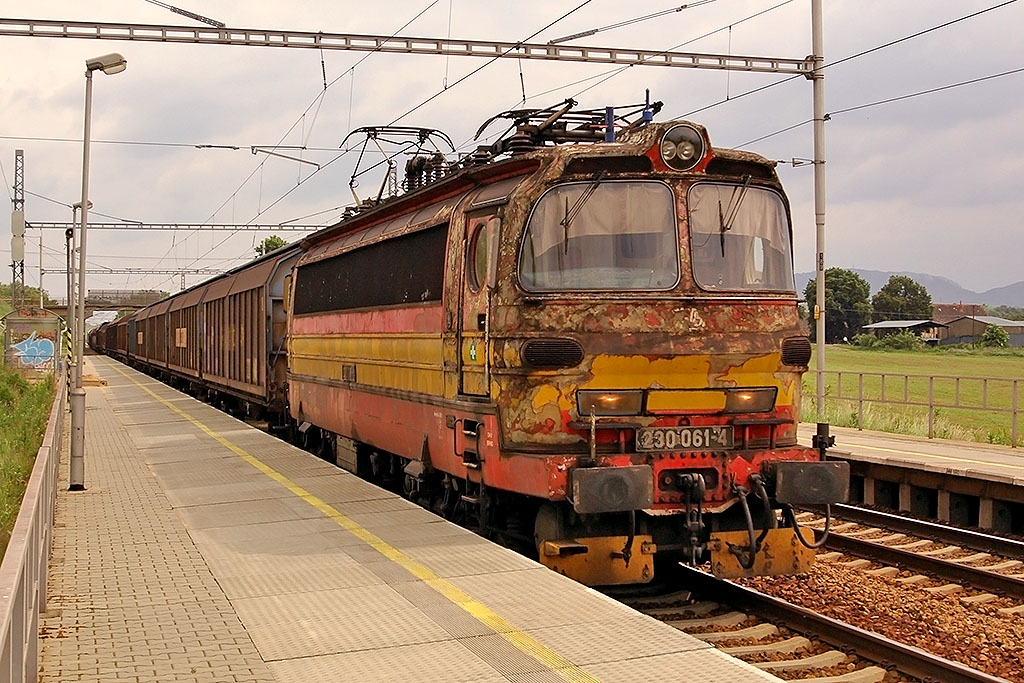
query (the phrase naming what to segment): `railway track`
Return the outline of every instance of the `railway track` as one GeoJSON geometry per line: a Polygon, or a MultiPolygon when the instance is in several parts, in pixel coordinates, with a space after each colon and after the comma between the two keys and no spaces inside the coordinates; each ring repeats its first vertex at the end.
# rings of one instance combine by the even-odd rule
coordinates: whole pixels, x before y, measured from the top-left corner
{"type": "MultiPolygon", "coordinates": [[[[994,601],[1001,596],[1017,601],[1016,605],[999,608],[999,612],[1007,615],[1024,614],[1024,543],[1017,540],[946,526],[852,506],[837,506],[841,521],[832,525],[826,547],[831,552],[819,555],[819,560],[840,561],[844,555],[859,558],[845,563],[866,562],[881,564],[881,568],[866,570],[880,576],[891,575],[898,582],[910,584],[922,583],[929,578],[938,580],[941,585],[924,588],[934,592],[954,593],[965,587],[977,589],[979,593],[962,598],[965,602],[981,604],[994,601]],[[911,571],[911,575],[895,578],[903,569],[911,571]]],[[[825,521],[803,512],[803,524],[815,529],[816,536],[820,536],[825,521]]]]}
{"type": "Polygon", "coordinates": [[[816,683],[893,683],[897,681],[925,681],[947,683],[1002,683],[1006,680],[818,613],[783,600],[688,567],[680,567],[672,585],[686,585],[686,590],[670,594],[619,599],[635,608],[717,646],[726,653],[743,659],[755,666],[788,680],[798,680],[816,683]]]}
{"type": "Polygon", "coordinates": [[[890,530],[943,542],[957,544],[974,550],[992,552],[997,554],[1024,560],[1024,541],[1018,539],[992,535],[972,530],[881,511],[869,508],[845,504],[833,504],[832,509],[834,514],[845,520],[867,526],[883,527],[890,530]]]}

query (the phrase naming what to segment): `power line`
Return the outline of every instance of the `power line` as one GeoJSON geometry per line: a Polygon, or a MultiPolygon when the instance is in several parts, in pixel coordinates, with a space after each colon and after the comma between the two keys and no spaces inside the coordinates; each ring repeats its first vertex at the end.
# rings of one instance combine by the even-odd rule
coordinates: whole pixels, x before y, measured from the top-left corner
{"type": "Polygon", "coordinates": [[[935,31],[981,15],[1017,2],[1017,0],[1007,0],[1007,1],[938,25],[863,51],[830,63],[825,65],[823,68],[834,66],[888,47],[893,46],[911,39],[919,37],[935,31]]]}
{"type": "MultiPolygon", "coordinates": [[[[351,71],[354,79],[354,69],[378,50],[374,50],[359,59],[348,69],[343,72],[324,87],[317,95],[272,148],[275,151],[280,148],[281,144],[310,110],[315,105],[323,100],[328,89],[340,80],[343,76],[351,71]]],[[[213,212],[208,218],[206,222],[211,221],[222,208],[228,204],[247,183],[251,180],[268,160],[264,158],[239,185],[213,212]]],[[[434,0],[431,3],[400,27],[389,39],[396,37],[398,32],[404,30],[440,1],[434,0]]],[[[347,154],[349,150],[345,150],[340,154],[308,176],[306,180],[315,175],[325,167],[331,165],[338,159],[347,154]]],[[[301,178],[287,195],[304,182],[301,178]]],[[[204,256],[221,245],[223,241],[204,253],[204,256]]],[[[162,255],[165,259],[170,252],[170,249],[162,255]]],[[[187,235],[185,240],[192,236],[187,235]]]]}
{"type": "Polygon", "coordinates": [[[549,41],[549,44],[556,44],[584,37],[588,37],[597,33],[618,28],[674,13],[677,13],[687,9],[714,2],[716,0],[696,0],[698,1],[653,13],[597,28],[591,29],[555,39],[549,41]]]}
{"type": "MultiPolygon", "coordinates": [[[[156,231],[192,231],[192,233],[210,231],[254,232],[259,231],[279,231],[283,232],[300,231],[308,232],[322,229],[325,225],[317,224],[300,224],[278,223],[256,224],[172,223],[149,223],[123,222],[88,222],[88,230],[134,230],[143,232],[156,231]]],[[[77,223],[44,221],[33,221],[28,225],[35,228],[53,230],[64,230],[77,226],[77,223]]]]}
{"type": "Polygon", "coordinates": [[[835,115],[891,103],[916,97],[948,90],[963,86],[982,82],[1006,76],[1024,72],[1024,67],[1015,69],[951,84],[886,99],[833,111],[829,115],[835,115]]]}
{"type": "MultiPolygon", "coordinates": [[[[517,42],[501,54],[489,59],[486,63],[462,77],[452,84],[436,93],[392,121],[387,125],[393,125],[402,119],[466,80],[499,59],[545,30],[556,24],[588,4],[594,0],[585,0],[583,2],[521,41],[517,42]]],[[[343,152],[319,168],[287,191],[263,210],[268,210],[287,197],[302,184],[340,159],[345,153],[343,152]]],[[[229,235],[205,252],[203,256],[207,255],[226,242],[233,235],[229,235]]]]}
{"type": "MultiPolygon", "coordinates": [[[[930,94],[936,93],[968,85],[974,84],[1024,72],[1024,67],[1002,72],[915,92],[840,109],[835,110],[826,114],[826,120],[837,115],[892,103],[930,94]]],[[[739,149],[747,146],[784,133],[813,122],[812,118],[740,144],[739,149]]]]}
{"type": "Polygon", "coordinates": [[[499,59],[518,49],[528,41],[544,31],[558,23],[593,1],[594,0],[586,0],[524,39],[508,46],[501,53],[494,56],[481,66],[471,71],[454,82],[391,121],[388,125],[393,125],[424,106],[446,92],[470,78],[489,66],[499,59]]]}
{"type": "MultiPolygon", "coordinates": [[[[610,80],[631,68],[637,64],[630,64],[625,66],[617,67],[601,73],[580,79],[531,95],[530,98],[540,97],[576,85],[597,79],[601,79],[596,83],[573,94],[571,99],[576,99],[584,93],[610,80]]],[[[780,3],[742,18],[727,25],[687,40],[664,50],[659,54],[665,54],[709,37],[738,25],[754,19],[789,4],[795,0],[785,0],[780,3]]],[[[466,145],[472,143],[473,137],[459,145],[458,149],[462,149],[466,145]]]]}
{"type": "MultiPolygon", "coordinates": [[[[964,21],[1017,2],[1017,0],[1007,0],[1007,1],[909,35],[823,65],[822,70],[906,41],[964,21]]],[[[800,77],[795,75],[780,80],[773,83],[746,91],[730,98],[723,99],[681,115],[680,118],[685,118],[743,97],[760,92],[794,80],[800,77]]]]}

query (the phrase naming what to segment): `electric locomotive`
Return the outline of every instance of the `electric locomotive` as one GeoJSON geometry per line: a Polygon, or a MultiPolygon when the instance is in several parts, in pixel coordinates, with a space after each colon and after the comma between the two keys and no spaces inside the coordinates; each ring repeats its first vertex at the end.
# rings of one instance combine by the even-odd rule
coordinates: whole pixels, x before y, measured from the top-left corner
{"type": "Polygon", "coordinates": [[[571,100],[551,109],[511,111],[495,118],[511,122],[506,136],[452,165],[439,150],[422,152],[424,141],[451,141],[431,129],[364,129],[368,141],[410,134],[420,146],[405,165],[404,192],[384,199],[384,189],[339,223],[306,239],[289,283],[287,404],[300,432],[322,436],[321,449],[343,467],[394,488],[442,514],[531,547],[544,565],[592,585],[648,582],[660,560],[705,563],[720,577],[803,572],[814,562],[810,543],[797,528],[791,506],[845,501],[848,487],[847,467],[797,443],[801,377],[810,359],[810,341],[800,333],[788,203],[771,160],[746,152],[714,148],[704,127],[685,121],[652,122],[660,103],[621,110],[580,111],[571,100]]]}

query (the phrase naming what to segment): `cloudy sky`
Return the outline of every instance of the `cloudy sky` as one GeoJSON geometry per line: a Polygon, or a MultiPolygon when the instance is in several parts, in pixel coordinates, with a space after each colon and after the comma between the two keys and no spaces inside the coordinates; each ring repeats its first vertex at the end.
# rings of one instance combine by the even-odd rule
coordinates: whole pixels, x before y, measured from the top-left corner
{"type": "MultiPolygon", "coordinates": [[[[338,149],[350,128],[387,123],[440,128],[467,151],[477,126],[495,112],[519,106],[545,107],[572,95],[585,108],[642,101],[645,88],[666,105],[659,119],[686,117],[706,125],[715,146],[747,148],[782,162],[812,157],[811,118],[811,83],[802,77],[744,96],[786,77],[657,67],[632,68],[500,59],[464,80],[484,59],[288,49],[0,36],[0,163],[10,198],[15,149],[25,150],[28,221],[68,221],[80,196],[84,60],[117,50],[129,60],[124,74],[94,76],[93,140],[90,220],[121,219],[146,223],[333,223],[352,200],[348,185],[356,155],[338,149]],[[323,167],[251,153],[251,147],[278,144],[308,148],[288,151],[323,167]]],[[[852,112],[844,110],[1024,68],[1024,2],[1013,2],[961,21],[956,20],[1001,4],[998,0],[826,0],[824,53],[829,64],[949,22],[954,24],[835,65],[826,71],[827,149],[827,261],[830,266],[935,273],[980,292],[1024,279],[1024,153],[1024,71],[852,112]]],[[[635,4],[606,0],[487,2],[460,0],[395,0],[373,4],[324,0],[287,3],[232,0],[176,0],[172,3],[234,27],[519,41],[563,17],[530,40],[536,43],[678,7],[678,2],[635,4]]],[[[577,44],[801,58],[810,53],[810,0],[703,0],[686,9],[577,40],[577,44]]],[[[92,267],[226,268],[252,257],[253,244],[269,233],[139,231],[89,231],[88,254],[92,267]]],[[[41,0],[32,3],[1,1],[2,17],[203,26],[144,0],[41,0]]],[[[793,204],[796,269],[812,271],[815,250],[811,165],[778,167],[793,204]]],[[[179,288],[179,276],[89,275],[88,288],[179,288]]],[[[63,268],[63,235],[45,231],[43,267],[63,268]]],[[[26,280],[38,284],[38,231],[29,231],[26,280]]],[[[43,284],[54,296],[64,296],[64,275],[46,274],[43,284]]],[[[0,221],[0,262],[10,263],[7,219],[0,221]]],[[[365,198],[377,184],[367,177],[358,190],[365,198]]]]}

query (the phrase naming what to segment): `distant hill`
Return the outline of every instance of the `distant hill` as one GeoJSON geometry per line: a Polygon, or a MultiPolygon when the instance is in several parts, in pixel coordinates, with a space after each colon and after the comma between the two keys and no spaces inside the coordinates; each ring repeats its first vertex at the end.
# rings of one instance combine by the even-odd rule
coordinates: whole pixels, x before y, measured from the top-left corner
{"type": "MultiPolygon", "coordinates": [[[[928,274],[905,272],[894,272],[854,269],[849,269],[861,276],[870,284],[872,296],[887,283],[891,275],[904,275],[910,277],[927,289],[932,298],[933,303],[974,303],[995,306],[1000,305],[1024,307],[1024,281],[978,293],[967,289],[947,278],[928,274]]],[[[802,294],[808,282],[816,276],[814,272],[795,274],[798,291],[802,294]]]]}

